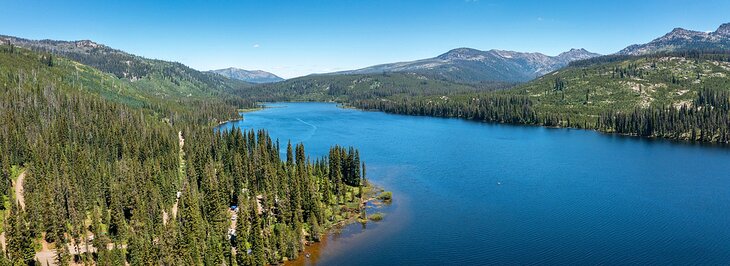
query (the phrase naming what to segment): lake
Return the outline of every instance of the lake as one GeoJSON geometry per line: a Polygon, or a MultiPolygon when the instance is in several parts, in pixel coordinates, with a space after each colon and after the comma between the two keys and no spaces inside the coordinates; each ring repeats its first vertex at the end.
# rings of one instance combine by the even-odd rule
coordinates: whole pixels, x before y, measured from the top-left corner
{"type": "Polygon", "coordinates": [[[303,262],[324,265],[432,265],[457,264],[730,264],[730,151],[728,147],[643,139],[602,134],[593,131],[482,123],[453,119],[406,116],[339,108],[333,103],[276,103],[263,110],[244,114],[244,120],[223,124],[223,128],[233,127],[267,129],[273,137],[282,141],[303,142],[309,155],[324,156],[332,144],[357,146],[367,166],[369,180],[394,193],[394,204],[385,208],[386,215],[384,221],[368,224],[365,230],[358,224],[351,225],[316,248],[317,255],[303,262]]]}

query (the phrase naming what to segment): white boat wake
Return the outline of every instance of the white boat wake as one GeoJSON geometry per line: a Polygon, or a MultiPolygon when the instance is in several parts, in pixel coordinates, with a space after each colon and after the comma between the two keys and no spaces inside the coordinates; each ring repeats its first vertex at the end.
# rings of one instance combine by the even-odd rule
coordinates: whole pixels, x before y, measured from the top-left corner
{"type": "Polygon", "coordinates": [[[314,129],[315,130],[319,129],[318,128],[318,127],[310,123],[304,121],[299,118],[296,118],[298,121],[304,124],[308,125],[314,129]]]}
{"type": "Polygon", "coordinates": [[[302,123],[311,127],[312,129],[308,136],[307,137],[302,139],[302,141],[304,141],[310,139],[314,134],[317,131],[318,127],[310,123],[306,122],[299,118],[297,118],[295,119],[302,123]]]}

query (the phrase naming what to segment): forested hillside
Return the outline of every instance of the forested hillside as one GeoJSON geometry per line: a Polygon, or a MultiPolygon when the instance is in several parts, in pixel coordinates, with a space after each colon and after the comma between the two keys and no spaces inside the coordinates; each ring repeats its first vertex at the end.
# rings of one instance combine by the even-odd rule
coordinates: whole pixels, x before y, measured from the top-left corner
{"type": "Polygon", "coordinates": [[[711,142],[727,142],[730,137],[730,119],[727,106],[730,89],[730,55],[723,52],[678,52],[639,56],[607,56],[576,62],[570,66],[511,89],[492,93],[471,93],[447,96],[437,95],[404,99],[365,99],[351,102],[355,107],[381,110],[395,113],[449,117],[460,117],[473,120],[594,129],[605,132],[613,132],[631,135],[711,142]]]}
{"type": "Polygon", "coordinates": [[[237,94],[245,98],[261,102],[274,101],[330,101],[349,102],[364,99],[393,98],[406,98],[427,95],[446,95],[482,91],[489,91],[507,88],[514,85],[513,83],[505,83],[493,82],[474,84],[460,84],[437,79],[433,79],[423,75],[408,73],[381,73],[379,74],[352,74],[330,75],[312,75],[288,80],[276,83],[259,85],[252,88],[238,90],[237,94]]]}
{"type": "Polygon", "coordinates": [[[249,87],[250,83],[224,77],[213,73],[201,72],[179,63],[145,58],[140,56],[130,54],[89,40],[73,41],[41,40],[31,40],[9,36],[0,35],[0,44],[14,45],[57,56],[64,57],[107,73],[111,73],[118,78],[127,80],[135,83],[134,87],[144,92],[161,98],[206,97],[227,97],[232,90],[249,87]]]}
{"type": "Polygon", "coordinates": [[[0,265],[52,264],[59,265],[74,263],[107,265],[140,264],[187,265],[262,265],[296,257],[307,241],[317,241],[324,230],[344,220],[364,215],[361,211],[367,190],[363,165],[355,148],[333,147],[328,158],[307,158],[302,145],[289,146],[286,158],[279,158],[280,144],[264,131],[216,132],[211,125],[218,121],[236,117],[236,109],[245,107],[251,103],[236,97],[220,100],[213,98],[174,98],[156,97],[136,87],[136,83],[50,53],[32,51],[12,46],[0,46],[0,193],[5,203],[1,205],[3,254],[0,265]]]}
{"type": "MultiPolygon", "coordinates": [[[[252,108],[255,103],[228,93],[218,92],[214,89],[208,92],[192,95],[182,93],[187,90],[184,84],[177,85],[166,79],[148,79],[152,82],[134,81],[124,78],[119,78],[114,75],[69,59],[44,52],[32,52],[14,45],[1,46],[5,55],[1,60],[0,68],[8,73],[4,78],[8,80],[16,79],[23,82],[40,78],[55,79],[56,83],[47,86],[55,86],[67,90],[98,95],[105,99],[132,107],[138,107],[150,111],[160,118],[164,117],[173,122],[182,119],[187,120],[198,119],[202,123],[226,120],[237,117],[236,108],[252,108]],[[169,90],[180,91],[169,94],[169,90]],[[158,87],[156,83],[164,88],[158,87]]],[[[48,84],[38,84],[38,86],[45,86],[48,84]]],[[[200,90],[206,90],[204,86],[200,90]]]]}

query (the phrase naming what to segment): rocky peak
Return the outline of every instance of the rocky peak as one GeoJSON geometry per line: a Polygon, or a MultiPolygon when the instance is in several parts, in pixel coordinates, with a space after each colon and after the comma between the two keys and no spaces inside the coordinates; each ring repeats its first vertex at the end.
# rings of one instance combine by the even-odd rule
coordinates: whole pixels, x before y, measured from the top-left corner
{"type": "Polygon", "coordinates": [[[692,31],[679,27],[677,27],[673,29],[669,34],[675,34],[673,35],[680,34],[685,34],[690,32],[692,31]]]}
{"type": "Polygon", "coordinates": [[[590,52],[582,48],[571,48],[571,49],[558,55],[558,56],[565,55],[578,55],[589,54],[590,52]]]}
{"type": "Polygon", "coordinates": [[[681,28],[675,28],[670,32],[659,38],[655,39],[648,43],[632,45],[618,52],[618,54],[639,55],[661,52],[684,50],[702,49],[707,50],[726,50],[730,49],[730,23],[726,23],[719,26],[717,30],[713,32],[705,32],[688,30],[681,28]]]}
{"type": "Polygon", "coordinates": [[[672,31],[659,38],[659,40],[663,40],[684,39],[690,39],[695,36],[698,35],[706,35],[706,33],[695,31],[688,30],[683,28],[674,28],[672,31]]]}
{"type": "Polygon", "coordinates": [[[483,53],[482,51],[470,48],[457,48],[449,51],[443,54],[438,56],[437,58],[443,60],[468,60],[472,58],[476,57],[482,54],[483,53]]]}
{"type": "Polygon", "coordinates": [[[265,71],[259,70],[247,70],[239,68],[234,67],[224,68],[225,69],[211,70],[207,72],[219,74],[229,78],[240,80],[253,83],[264,83],[275,82],[279,81],[283,79],[271,73],[265,71]]]}
{"type": "Polygon", "coordinates": [[[556,56],[557,59],[562,60],[572,61],[586,59],[598,56],[601,54],[593,53],[582,48],[573,48],[568,51],[562,53],[556,56]]]}
{"type": "Polygon", "coordinates": [[[730,38],[730,23],[727,23],[720,25],[718,29],[715,31],[715,35],[716,34],[724,36],[729,36],[730,38]]]}
{"type": "Polygon", "coordinates": [[[78,40],[80,41],[75,41],[75,43],[76,47],[83,48],[96,48],[100,46],[101,45],[97,43],[90,40],[78,40]]]}

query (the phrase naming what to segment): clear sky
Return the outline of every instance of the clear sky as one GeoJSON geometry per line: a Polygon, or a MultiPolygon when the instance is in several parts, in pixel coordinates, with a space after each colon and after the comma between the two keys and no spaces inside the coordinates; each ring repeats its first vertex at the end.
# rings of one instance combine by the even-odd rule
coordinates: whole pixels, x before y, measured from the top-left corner
{"type": "Polygon", "coordinates": [[[309,74],[359,68],[376,64],[433,57],[454,48],[469,47],[483,50],[502,49],[555,55],[571,48],[582,48],[604,54],[615,52],[631,44],[647,42],[668,32],[676,27],[713,32],[721,23],[730,22],[730,0],[687,1],[671,0],[554,1],[426,0],[401,1],[391,0],[363,0],[279,1],[275,0],[237,1],[64,1],[2,0],[0,4],[0,34],[36,39],[55,39],[66,40],[89,39],[135,54],[147,57],[181,62],[199,70],[235,67],[266,70],[287,78],[309,74]]]}

